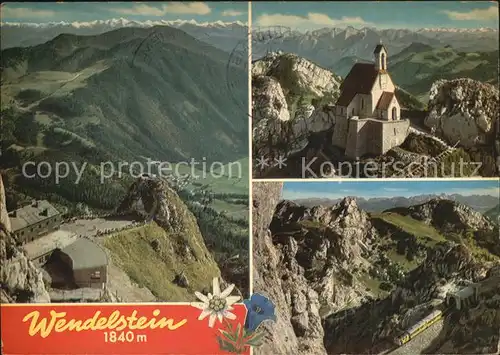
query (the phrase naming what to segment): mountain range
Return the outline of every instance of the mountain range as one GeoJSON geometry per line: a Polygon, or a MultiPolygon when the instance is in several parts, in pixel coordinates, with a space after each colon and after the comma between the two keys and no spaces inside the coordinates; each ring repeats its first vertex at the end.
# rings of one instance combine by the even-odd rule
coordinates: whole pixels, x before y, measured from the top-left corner
{"type": "MultiPolygon", "coordinates": [[[[469,195],[467,196],[459,194],[442,194],[438,195],[432,194],[426,194],[417,196],[405,197],[401,196],[397,197],[382,197],[370,198],[356,197],[357,204],[363,209],[369,212],[381,212],[392,208],[407,207],[426,202],[436,198],[447,199],[455,201],[469,206],[479,212],[484,213],[491,210],[498,205],[498,197],[487,195],[469,195]]],[[[343,198],[332,199],[324,198],[312,198],[306,199],[302,198],[292,200],[296,203],[304,206],[311,207],[318,205],[325,206],[331,206],[336,204],[343,200],[343,198]]]]}
{"type": "Polygon", "coordinates": [[[256,59],[262,58],[269,52],[293,53],[335,73],[344,78],[356,62],[373,62],[373,48],[382,42],[389,53],[388,66],[394,83],[420,99],[425,99],[432,83],[438,79],[452,79],[466,77],[494,84],[498,83],[498,30],[488,28],[467,30],[459,29],[422,29],[418,30],[400,29],[382,29],[366,28],[358,29],[351,27],[345,28],[326,28],[305,33],[290,31],[261,43],[257,42],[252,45],[252,56],[256,59]]]}
{"type": "Polygon", "coordinates": [[[98,20],[87,22],[67,22],[29,23],[13,23],[7,22],[1,24],[1,38],[2,42],[1,47],[3,49],[14,47],[24,47],[36,45],[44,43],[63,33],[67,34],[82,35],[96,35],[113,30],[121,28],[150,28],[156,26],[167,26],[177,28],[200,40],[210,44],[220,49],[230,52],[242,41],[246,39],[248,28],[246,24],[240,21],[230,22],[225,22],[221,21],[200,23],[193,20],[187,21],[183,20],[165,21],[167,20],[151,21],[135,21],[122,18],[116,19],[98,20]]]}
{"type": "MultiPolygon", "coordinates": [[[[165,162],[163,174],[199,174],[203,161],[208,169],[212,163],[224,164],[237,161],[245,162],[248,155],[248,129],[247,112],[241,108],[247,106],[248,77],[244,66],[229,62],[229,53],[196,39],[180,29],[167,26],[156,26],[144,28],[120,28],[97,35],[83,36],[61,34],[45,43],[29,47],[16,47],[2,50],[1,67],[2,138],[0,145],[2,156],[0,167],[5,178],[8,201],[12,209],[18,203],[34,198],[47,199],[71,209],[79,202],[99,211],[114,210],[133,180],[131,174],[143,173],[148,167],[147,159],[165,162]],[[48,162],[54,170],[56,165],[66,162],[82,169],[81,179],[77,179],[76,169],[71,169],[66,177],[57,182],[54,178],[28,177],[21,173],[21,166],[28,161],[37,163],[48,162]],[[113,164],[114,178],[102,180],[103,164],[113,164]],[[230,74],[232,82],[231,88],[224,79],[230,74]],[[179,169],[179,161],[186,165],[179,169]]],[[[225,180],[229,186],[237,180],[225,180]]],[[[228,192],[223,186],[219,192],[228,192]]]]}
{"type": "MultiPolygon", "coordinates": [[[[92,36],[81,36],[62,34],[43,44],[25,48],[10,48],[2,51],[2,105],[14,110],[13,116],[22,116],[25,123],[30,122],[35,128],[28,134],[33,146],[64,144],[69,134],[72,142],[117,157],[132,159],[142,156],[172,162],[188,159],[227,162],[243,158],[247,153],[247,129],[246,114],[237,107],[246,102],[247,79],[244,68],[231,65],[232,78],[242,84],[231,88],[233,100],[228,100],[227,84],[219,79],[227,76],[229,54],[191,36],[184,31],[166,26],[157,26],[148,28],[123,28],[92,36]],[[45,137],[43,144],[32,143],[38,133],[45,137]]],[[[29,143],[16,141],[23,146],[29,143]]],[[[66,154],[69,147],[65,143],[66,154]]]]}
{"type": "Polygon", "coordinates": [[[443,47],[448,45],[459,51],[492,51],[498,47],[498,30],[490,29],[477,29],[465,30],[451,29],[447,30],[441,29],[423,29],[419,30],[399,29],[378,29],[366,27],[359,29],[350,26],[346,28],[325,28],[304,33],[293,31],[284,31],[284,35],[274,37],[262,44],[256,43],[253,47],[253,56],[259,58],[269,48],[297,54],[318,62],[321,66],[330,67],[340,59],[352,56],[366,60],[373,60],[373,48],[378,44],[382,43],[387,49],[389,55],[395,55],[414,42],[426,44],[435,47],[443,47]]]}

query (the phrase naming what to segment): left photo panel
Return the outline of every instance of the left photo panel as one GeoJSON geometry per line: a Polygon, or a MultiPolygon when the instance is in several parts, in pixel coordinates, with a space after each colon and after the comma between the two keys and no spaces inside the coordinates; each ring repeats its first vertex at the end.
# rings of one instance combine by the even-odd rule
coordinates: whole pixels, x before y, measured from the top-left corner
{"type": "Polygon", "coordinates": [[[222,290],[241,300],[249,297],[249,154],[248,3],[184,3],[172,2],[130,3],[2,3],[0,192],[1,228],[1,303],[148,302],[204,302],[222,290]]]}

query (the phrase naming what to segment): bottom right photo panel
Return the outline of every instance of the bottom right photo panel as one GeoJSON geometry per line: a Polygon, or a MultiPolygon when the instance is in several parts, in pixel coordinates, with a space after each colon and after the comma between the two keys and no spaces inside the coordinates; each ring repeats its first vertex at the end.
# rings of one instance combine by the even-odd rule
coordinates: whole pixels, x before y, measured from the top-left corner
{"type": "Polygon", "coordinates": [[[499,180],[479,180],[329,181],[253,182],[253,291],[272,300],[274,307],[274,322],[265,322],[264,344],[255,350],[255,354],[412,354],[498,354],[500,327],[500,291],[499,180]]]}

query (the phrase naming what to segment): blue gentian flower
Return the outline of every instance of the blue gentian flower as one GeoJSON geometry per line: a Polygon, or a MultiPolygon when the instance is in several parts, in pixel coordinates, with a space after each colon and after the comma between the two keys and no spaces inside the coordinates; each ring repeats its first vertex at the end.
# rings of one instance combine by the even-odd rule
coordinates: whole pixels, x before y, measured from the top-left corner
{"type": "Polygon", "coordinates": [[[251,297],[243,302],[247,310],[247,314],[245,324],[245,328],[249,331],[254,332],[260,325],[263,321],[267,320],[271,320],[276,321],[275,310],[275,306],[269,299],[262,295],[258,293],[253,293],[251,297]]]}

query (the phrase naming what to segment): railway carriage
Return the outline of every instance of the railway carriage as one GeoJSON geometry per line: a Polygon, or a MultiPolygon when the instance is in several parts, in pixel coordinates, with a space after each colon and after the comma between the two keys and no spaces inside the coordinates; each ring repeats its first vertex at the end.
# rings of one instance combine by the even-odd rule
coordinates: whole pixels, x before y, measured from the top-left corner
{"type": "Polygon", "coordinates": [[[440,320],[444,313],[440,310],[435,310],[424,318],[409,328],[401,335],[395,339],[395,343],[400,346],[405,344],[422,332],[433,324],[440,320]]]}

